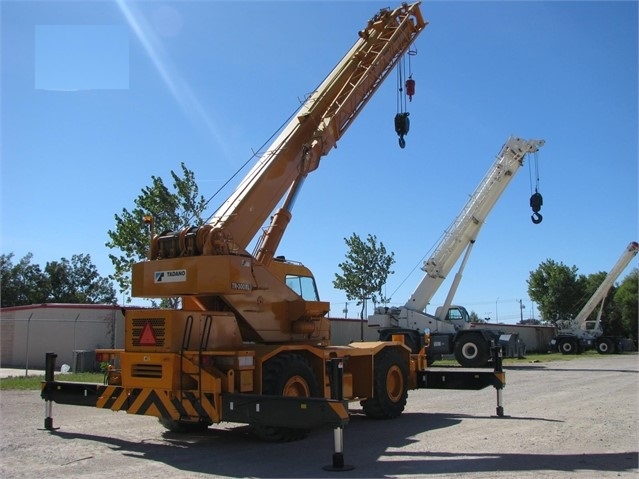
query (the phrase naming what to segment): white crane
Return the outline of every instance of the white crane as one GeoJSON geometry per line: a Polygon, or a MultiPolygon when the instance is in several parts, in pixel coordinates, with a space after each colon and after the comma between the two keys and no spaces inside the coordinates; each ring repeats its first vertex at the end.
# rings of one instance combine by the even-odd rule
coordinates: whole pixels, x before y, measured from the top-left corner
{"type": "MultiPolygon", "coordinates": [[[[423,265],[424,277],[403,307],[399,308],[378,307],[369,319],[369,326],[380,327],[380,340],[389,337],[393,334],[404,334],[406,341],[413,347],[419,347],[419,338],[427,327],[431,333],[431,348],[438,353],[447,354],[455,350],[456,359],[463,365],[477,367],[488,363],[490,342],[496,339],[489,331],[462,332],[468,321],[468,314],[464,307],[456,306],[455,310],[461,312],[459,321],[448,321],[449,310],[474,243],[487,217],[516,173],[523,164],[526,154],[537,152],[544,144],[544,140],[525,140],[511,135],[503,146],[494,163],[458,216],[444,234],[433,254],[423,265]],[[437,310],[436,316],[427,315],[424,310],[463,254],[463,259],[453,281],[444,305],[437,310]]],[[[536,191],[530,201],[534,211],[533,222],[540,223],[541,195],[536,191]]]]}
{"type": "Polygon", "coordinates": [[[575,354],[587,349],[596,348],[599,353],[604,354],[623,351],[622,338],[614,337],[605,335],[601,323],[604,301],[611,287],[639,251],[639,243],[632,240],[624,250],[616,263],[599,286],[574,319],[570,320],[561,320],[557,322],[558,333],[551,344],[559,349],[563,354],[575,354]],[[601,305],[596,320],[587,320],[598,305],[601,305]]]}

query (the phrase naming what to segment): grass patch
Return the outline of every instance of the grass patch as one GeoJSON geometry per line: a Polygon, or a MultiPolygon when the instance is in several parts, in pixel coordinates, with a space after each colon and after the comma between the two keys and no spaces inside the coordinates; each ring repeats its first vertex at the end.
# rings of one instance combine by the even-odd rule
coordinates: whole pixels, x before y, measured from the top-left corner
{"type": "Polygon", "coordinates": [[[577,355],[565,355],[561,353],[539,353],[527,354],[525,358],[521,359],[513,358],[504,358],[503,363],[505,366],[512,365],[520,365],[528,363],[543,363],[559,361],[569,361],[589,358],[587,359],[603,358],[605,355],[600,354],[593,350],[577,355]]]}
{"type": "MultiPolygon", "coordinates": [[[[44,375],[38,376],[11,376],[7,378],[0,378],[0,390],[40,390],[42,381],[44,381],[44,375]]],[[[104,376],[102,373],[70,373],[66,374],[55,374],[55,380],[88,383],[98,383],[102,384],[104,376]]]]}

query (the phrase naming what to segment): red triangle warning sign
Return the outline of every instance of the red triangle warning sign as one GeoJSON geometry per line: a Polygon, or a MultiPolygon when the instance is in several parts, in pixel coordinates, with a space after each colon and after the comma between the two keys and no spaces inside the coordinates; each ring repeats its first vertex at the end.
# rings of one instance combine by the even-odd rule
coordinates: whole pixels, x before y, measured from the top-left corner
{"type": "Polygon", "coordinates": [[[156,337],[150,322],[146,322],[145,326],[143,328],[140,336],[140,340],[139,344],[142,346],[156,346],[156,337]]]}

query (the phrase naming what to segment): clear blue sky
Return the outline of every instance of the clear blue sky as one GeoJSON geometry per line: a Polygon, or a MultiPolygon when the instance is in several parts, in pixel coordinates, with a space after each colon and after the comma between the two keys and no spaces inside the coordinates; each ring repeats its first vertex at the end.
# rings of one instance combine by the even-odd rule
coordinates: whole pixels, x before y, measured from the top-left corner
{"type": "MultiPolygon", "coordinates": [[[[530,221],[531,182],[527,163],[514,178],[482,229],[455,300],[481,315],[513,323],[521,317],[518,300],[523,299],[525,319],[536,313],[527,295],[528,274],[547,258],[577,266],[581,275],[610,270],[630,241],[638,239],[637,2],[424,2],[421,10],[430,24],[416,42],[417,55],[410,58],[417,93],[409,107],[411,126],[405,150],[399,148],[393,126],[397,89],[395,73],[390,76],[339,143],[304,184],[279,253],[308,265],[315,273],[322,298],[332,302],[332,316],[343,316],[346,297],[331,284],[346,251],[344,237],[374,234],[397,259],[386,290],[394,305],[404,304],[422,277],[419,267],[475,189],[509,135],[547,140],[538,156],[544,220],[539,226],[530,221]]],[[[112,273],[106,232],[114,227],[114,215],[132,204],[154,174],[167,180],[182,161],[194,172],[202,194],[208,198],[262,145],[298,106],[298,99],[314,89],[356,41],[358,32],[381,7],[396,6],[391,2],[269,2],[58,2],[4,1],[0,4],[2,40],[2,216],[1,253],[15,253],[15,262],[31,251],[37,264],[88,253],[103,277],[112,273]]],[[[445,283],[432,303],[442,304],[449,284],[445,283]]],[[[232,191],[211,200],[211,214],[232,191]]],[[[354,303],[349,304],[349,317],[358,315],[354,303]]]]}

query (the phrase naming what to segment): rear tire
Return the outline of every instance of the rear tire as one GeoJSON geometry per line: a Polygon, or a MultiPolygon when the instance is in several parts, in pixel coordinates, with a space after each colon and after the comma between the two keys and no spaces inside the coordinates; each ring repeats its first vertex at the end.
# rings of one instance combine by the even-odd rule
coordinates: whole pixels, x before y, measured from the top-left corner
{"type": "Polygon", "coordinates": [[[483,337],[479,334],[470,334],[463,337],[455,343],[455,347],[454,354],[457,361],[462,367],[475,368],[484,367],[488,365],[489,359],[489,349],[483,337]]]}
{"type": "Polygon", "coordinates": [[[616,348],[615,344],[610,338],[604,338],[597,342],[596,347],[598,354],[611,354],[615,352],[616,348]]]}
{"type": "Polygon", "coordinates": [[[406,406],[408,391],[408,367],[399,350],[392,348],[385,348],[374,359],[374,373],[373,396],[361,402],[363,410],[367,417],[375,419],[389,419],[399,417],[406,406]]]}
{"type": "Polygon", "coordinates": [[[564,339],[559,341],[558,345],[558,349],[561,353],[565,355],[572,354],[578,354],[578,346],[576,340],[572,339],[564,339]]]}

